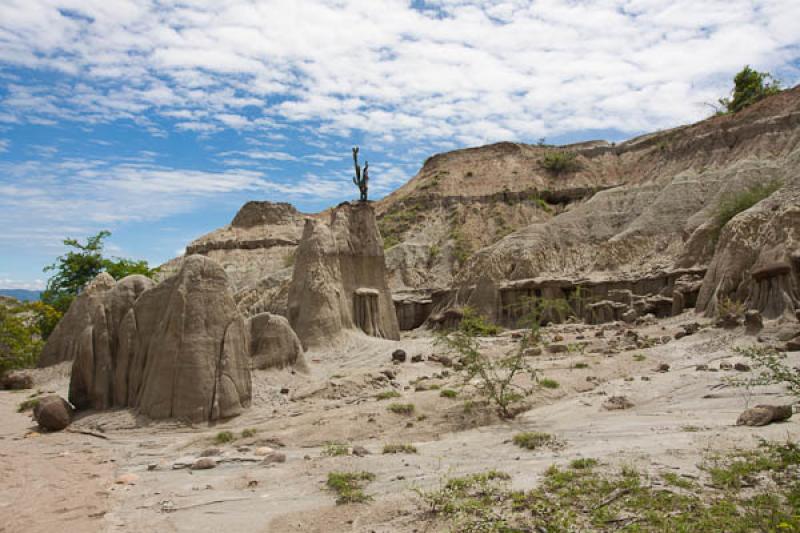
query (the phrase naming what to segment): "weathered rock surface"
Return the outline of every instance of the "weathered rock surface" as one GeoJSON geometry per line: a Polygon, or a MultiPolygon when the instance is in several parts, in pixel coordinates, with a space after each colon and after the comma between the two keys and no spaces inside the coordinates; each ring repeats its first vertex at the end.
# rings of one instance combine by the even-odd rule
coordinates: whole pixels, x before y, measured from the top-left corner
{"type": "Polygon", "coordinates": [[[34,384],[33,378],[29,372],[16,370],[18,371],[9,371],[0,377],[0,388],[8,390],[23,390],[32,388],[34,384]]]}
{"type": "Polygon", "coordinates": [[[43,429],[49,431],[59,431],[65,428],[71,423],[73,414],[73,408],[68,402],[58,395],[50,395],[39,398],[33,410],[33,416],[39,426],[43,429]]]}
{"type": "Polygon", "coordinates": [[[297,252],[294,272],[289,292],[289,322],[306,348],[336,342],[345,331],[361,331],[372,336],[390,339],[399,339],[399,329],[395,309],[387,283],[382,240],[376,224],[374,212],[369,203],[345,203],[330,212],[330,223],[307,218],[302,240],[297,252]]]}
{"type": "Polygon", "coordinates": [[[116,283],[107,274],[100,274],[70,309],[61,325],[63,329],[55,340],[57,350],[50,352],[74,358],[70,382],[69,399],[77,409],[120,407],[130,407],[153,419],[175,417],[196,422],[234,416],[250,404],[250,324],[238,313],[224,269],[204,256],[189,256],[183,260],[179,272],[155,287],[149,279],[139,276],[130,276],[116,283]]]}
{"type": "Polygon", "coordinates": [[[249,318],[250,342],[250,350],[253,367],[259,369],[280,368],[291,367],[299,371],[307,372],[307,366],[304,358],[302,344],[286,318],[268,313],[262,313],[249,318]]]}

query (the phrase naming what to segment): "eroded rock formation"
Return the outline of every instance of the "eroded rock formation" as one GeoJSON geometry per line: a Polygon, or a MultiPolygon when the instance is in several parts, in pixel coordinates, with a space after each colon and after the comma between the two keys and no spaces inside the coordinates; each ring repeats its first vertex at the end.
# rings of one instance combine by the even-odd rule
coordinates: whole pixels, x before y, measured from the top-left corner
{"type": "Polygon", "coordinates": [[[334,342],[346,331],[360,331],[376,337],[391,339],[399,339],[399,327],[387,280],[382,241],[372,207],[367,203],[360,202],[353,204],[345,203],[330,212],[330,223],[315,219],[307,219],[301,243],[297,251],[294,271],[288,298],[290,323],[306,348],[334,342]]]}
{"type": "Polygon", "coordinates": [[[261,369],[291,367],[304,373],[308,370],[304,358],[302,344],[286,318],[268,313],[262,313],[249,318],[250,344],[250,350],[254,368],[261,369]]]}

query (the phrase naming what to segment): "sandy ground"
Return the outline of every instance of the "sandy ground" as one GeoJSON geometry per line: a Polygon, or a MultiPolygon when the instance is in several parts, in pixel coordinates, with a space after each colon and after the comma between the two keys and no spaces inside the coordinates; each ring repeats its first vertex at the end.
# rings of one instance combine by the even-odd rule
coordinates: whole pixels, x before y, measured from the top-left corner
{"type": "MultiPolygon", "coordinates": [[[[608,465],[631,464],[652,472],[675,469],[691,474],[707,451],[753,446],[759,438],[781,440],[800,436],[800,418],[761,428],[736,427],[735,420],[746,404],[792,402],[780,387],[760,388],[752,394],[725,385],[726,378],[747,375],[736,371],[696,371],[698,363],[718,370],[720,363],[742,361],[730,348],[757,342],[743,332],[706,328],[693,335],[645,349],[619,349],[604,353],[610,341],[624,343],[624,331],[607,326],[604,338],[594,336],[601,327],[565,324],[548,329],[547,336],[561,335],[567,344],[589,343],[585,350],[531,358],[542,374],[561,383],[559,389],[536,392],[531,409],[509,422],[480,409],[465,414],[462,399],[441,398],[438,390],[416,390],[412,382],[452,387],[458,382],[455,373],[432,361],[391,365],[390,353],[400,346],[410,355],[443,353],[425,334],[411,333],[398,342],[361,338],[331,351],[307,354],[311,375],[259,371],[254,376],[254,405],[246,414],[213,427],[139,421],[128,410],[84,414],[70,429],[91,431],[107,438],[70,432],[38,435],[28,415],[15,412],[17,405],[31,393],[0,392],[0,491],[1,531],[220,532],[384,532],[440,531],[443,525],[424,522],[414,490],[436,487],[443,478],[493,468],[510,473],[517,488],[531,488],[548,465],[565,463],[577,457],[593,457],[608,465]],[[365,470],[377,476],[365,491],[375,499],[369,504],[336,506],[334,495],[325,489],[327,473],[336,470],[365,470]],[[520,431],[546,431],[567,443],[560,450],[524,451],[510,443],[511,438],[520,431]],[[323,454],[325,444],[332,441],[364,446],[370,455],[329,457],[323,454]],[[176,468],[212,447],[221,464],[211,470],[176,468]],[[246,427],[256,429],[256,435],[219,446],[212,441],[217,433],[227,429],[239,436],[246,427]],[[264,465],[254,451],[266,445],[286,454],[286,462],[264,465]],[[607,411],[601,405],[612,395],[624,395],[635,404],[630,410],[607,411]],[[418,454],[382,455],[385,443],[414,443],[418,454]],[[394,401],[415,404],[414,415],[391,414],[385,407],[394,401]],[[376,392],[396,389],[403,397],[379,401],[376,392]],[[381,373],[382,369],[396,372],[394,383],[381,373]],[[670,364],[669,372],[657,372],[659,363],[670,364]]],[[[701,320],[690,313],[636,329],[640,336],[671,338],[682,324],[701,320]]],[[[64,369],[42,372],[38,387],[66,394],[67,380],[64,369]]],[[[516,341],[509,332],[484,342],[486,351],[500,352],[514,348],[516,341]]],[[[798,325],[770,324],[763,335],[769,341],[771,332],[798,325]]],[[[797,365],[800,353],[793,353],[789,362],[797,365]]]]}

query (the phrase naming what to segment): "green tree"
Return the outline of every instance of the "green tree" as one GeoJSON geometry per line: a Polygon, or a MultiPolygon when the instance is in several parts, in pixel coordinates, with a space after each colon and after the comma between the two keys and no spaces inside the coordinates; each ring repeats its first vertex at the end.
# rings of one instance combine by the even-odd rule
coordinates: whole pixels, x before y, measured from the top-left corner
{"type": "Polygon", "coordinates": [[[42,342],[35,318],[28,312],[29,308],[26,304],[15,305],[17,304],[5,305],[0,303],[0,376],[10,370],[34,366],[42,348],[42,342]]]}
{"type": "MultiPolygon", "coordinates": [[[[62,242],[72,250],[57,258],[56,262],[44,268],[44,272],[55,272],[48,280],[46,290],[42,293],[41,301],[58,312],[59,317],[65,313],[76,296],[80,293],[84,286],[102,272],[108,272],[116,281],[129,275],[138,274],[153,277],[158,269],[151,269],[146,261],[121,258],[107,258],[103,256],[104,240],[112,234],[104,230],[86,239],[85,245],[75,239],[67,238],[62,242]]],[[[57,322],[47,309],[43,309],[39,319],[43,325],[42,329],[43,337],[47,337],[57,322]]]]}
{"type": "Polygon", "coordinates": [[[769,73],[757,71],[746,65],[734,78],[734,87],[730,98],[720,98],[719,103],[724,108],[724,112],[731,113],[737,112],[754,103],[768,96],[776,94],[781,91],[780,82],[769,73]]]}

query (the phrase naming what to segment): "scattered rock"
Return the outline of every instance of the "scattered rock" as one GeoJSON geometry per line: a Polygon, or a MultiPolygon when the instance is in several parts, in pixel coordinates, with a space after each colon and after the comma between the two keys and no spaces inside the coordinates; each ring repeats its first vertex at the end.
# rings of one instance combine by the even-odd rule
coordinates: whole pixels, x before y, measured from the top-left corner
{"type": "Polygon", "coordinates": [[[396,349],[392,354],[392,361],[395,362],[401,363],[406,361],[406,353],[405,351],[401,349],[396,349]]]}
{"type": "Polygon", "coordinates": [[[564,341],[564,337],[561,335],[558,334],[553,337],[553,342],[562,342],[564,341]]]}
{"type": "Polygon", "coordinates": [[[695,334],[700,328],[700,324],[696,322],[692,322],[694,323],[685,324],[680,327],[682,327],[681,331],[677,332],[674,336],[675,339],[678,339],[695,334]]]}
{"type": "Polygon", "coordinates": [[[602,404],[603,408],[607,410],[622,410],[631,408],[635,405],[624,396],[611,396],[607,401],[602,404]]]}
{"type": "Polygon", "coordinates": [[[139,481],[139,476],[135,474],[131,473],[126,473],[117,477],[115,481],[116,484],[127,485],[134,485],[139,481]]]}
{"type": "Polygon", "coordinates": [[[282,463],[286,462],[286,454],[279,452],[273,452],[264,458],[261,464],[266,465],[274,463],[282,463]]]}
{"type": "Polygon", "coordinates": [[[708,365],[706,364],[699,364],[695,366],[696,371],[708,371],[709,369],[708,365]]]}
{"type": "Polygon", "coordinates": [[[656,369],[657,373],[658,372],[664,373],[669,371],[670,369],[670,365],[666,363],[660,363],[656,369]]]}
{"type": "Polygon", "coordinates": [[[200,457],[207,457],[218,456],[222,453],[221,449],[217,448],[209,448],[205,450],[204,450],[200,453],[200,457]]]}
{"type": "Polygon", "coordinates": [[[755,335],[759,333],[763,328],[763,321],[761,313],[758,310],[752,309],[745,311],[744,319],[744,323],[746,328],[746,333],[750,335],[755,335]]]}
{"type": "Polygon", "coordinates": [[[800,336],[798,336],[793,339],[786,342],[785,350],[788,351],[800,351],[800,336]]]}
{"type": "Polygon", "coordinates": [[[754,426],[763,426],[775,422],[780,422],[789,419],[792,415],[792,409],[791,405],[758,405],[754,407],[746,410],[738,417],[737,425],[754,426]]]}
{"type": "Polygon", "coordinates": [[[286,387],[284,387],[280,389],[280,393],[285,395],[290,393],[290,389],[286,387]]]}
{"type": "Polygon", "coordinates": [[[210,457],[201,457],[196,460],[191,464],[190,469],[193,470],[199,470],[212,469],[217,466],[217,462],[214,458],[210,457]]]}
{"type": "Polygon", "coordinates": [[[722,370],[731,370],[733,369],[733,365],[730,363],[726,362],[722,362],[721,364],[720,362],[719,369],[722,370]]]}
{"type": "Polygon", "coordinates": [[[742,372],[747,372],[751,371],[751,367],[744,363],[738,362],[733,365],[734,370],[742,372]]]}
{"type": "Polygon", "coordinates": [[[453,363],[451,358],[445,355],[431,354],[428,359],[431,361],[437,362],[447,367],[451,367],[453,363]]]}
{"type": "Polygon", "coordinates": [[[621,317],[623,321],[630,324],[635,322],[638,317],[638,312],[634,309],[630,309],[622,313],[621,317]]]}
{"type": "Polygon", "coordinates": [[[32,376],[28,372],[22,371],[10,371],[1,377],[0,382],[0,388],[8,390],[18,390],[31,389],[34,385],[32,376]]]}
{"type": "Polygon", "coordinates": [[[352,453],[352,454],[359,457],[362,457],[370,454],[370,452],[364,447],[360,445],[353,446],[352,453]]]}
{"type": "Polygon", "coordinates": [[[418,363],[423,361],[423,356],[420,354],[418,354],[411,357],[411,362],[414,363],[418,363]]]}
{"type": "Polygon", "coordinates": [[[51,395],[39,398],[39,402],[34,407],[33,414],[36,421],[41,428],[48,431],[58,431],[67,427],[72,422],[73,408],[69,403],[58,395],[51,395]]]}
{"type": "Polygon", "coordinates": [[[535,347],[530,347],[525,349],[523,353],[524,358],[525,357],[531,357],[538,356],[542,354],[542,349],[538,346],[533,346],[535,347]]]}
{"type": "Polygon", "coordinates": [[[265,456],[269,455],[275,451],[274,449],[266,446],[262,447],[260,447],[255,450],[254,454],[258,456],[265,456]]]}
{"type": "Polygon", "coordinates": [[[548,352],[552,354],[564,353],[568,352],[568,346],[565,344],[548,344],[547,347],[548,352]]]}
{"type": "Polygon", "coordinates": [[[386,369],[388,370],[382,370],[381,373],[382,374],[388,378],[388,379],[393,380],[396,378],[396,372],[392,370],[386,369]]]}
{"type": "Polygon", "coordinates": [[[734,313],[727,313],[718,317],[715,323],[716,327],[727,329],[732,329],[738,327],[740,324],[740,318],[734,313]]]}
{"type": "Polygon", "coordinates": [[[513,331],[511,334],[511,338],[514,339],[520,339],[524,337],[524,333],[520,331],[513,331]]]}

